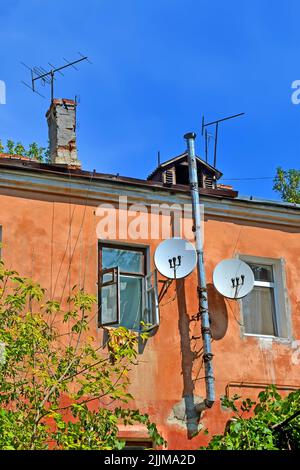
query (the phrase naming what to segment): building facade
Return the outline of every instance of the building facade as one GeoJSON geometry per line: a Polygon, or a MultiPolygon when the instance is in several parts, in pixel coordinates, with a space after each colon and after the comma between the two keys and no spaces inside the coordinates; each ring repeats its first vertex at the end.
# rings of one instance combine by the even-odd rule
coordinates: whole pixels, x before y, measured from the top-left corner
{"type": "MultiPolygon", "coordinates": [[[[197,276],[195,271],[185,278],[169,282],[156,271],[153,258],[155,250],[162,240],[176,236],[193,239],[190,191],[187,180],[187,157],[184,153],[159,166],[146,181],[80,170],[74,136],[69,146],[60,135],[61,147],[56,154],[53,146],[49,164],[35,162],[18,156],[0,155],[0,220],[2,244],[2,257],[7,265],[39,282],[46,288],[50,298],[60,299],[67,295],[75,284],[98,296],[98,313],[92,321],[92,330],[99,343],[103,342],[104,330],[121,324],[138,332],[141,320],[152,325],[151,336],[139,353],[139,364],[132,372],[131,392],[135,398],[133,405],[148,413],[168,443],[169,449],[196,449],[208,440],[202,431],[207,428],[210,435],[222,432],[230,414],[220,405],[220,396],[236,394],[253,397],[267,384],[274,383],[284,392],[300,388],[300,206],[239,196],[236,191],[216,183],[221,173],[198,158],[199,193],[203,210],[204,255],[211,326],[216,399],[213,407],[204,409],[205,383],[200,319],[198,314],[197,276]],[[217,292],[212,281],[213,270],[220,260],[237,257],[248,263],[254,273],[255,283],[253,291],[242,300],[227,300],[217,292]],[[64,159],[64,164],[56,160],[57,156],[64,159]],[[68,163],[68,148],[72,157],[68,163]]],[[[141,425],[121,430],[121,434],[128,442],[144,442],[148,437],[141,425]]],[[[54,100],[52,107],[73,105],[70,101],[54,100]]],[[[51,133],[56,131],[51,122],[51,133]]],[[[52,110],[55,119],[56,109],[52,110]]]]}

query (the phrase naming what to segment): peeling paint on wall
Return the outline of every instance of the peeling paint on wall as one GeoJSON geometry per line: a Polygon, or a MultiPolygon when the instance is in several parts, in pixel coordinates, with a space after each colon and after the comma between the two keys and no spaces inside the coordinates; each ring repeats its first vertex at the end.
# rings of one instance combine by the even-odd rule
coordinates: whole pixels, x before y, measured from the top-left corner
{"type": "Polygon", "coordinates": [[[259,343],[259,347],[262,354],[264,366],[268,379],[269,383],[276,383],[276,376],[274,364],[274,359],[276,360],[277,355],[275,350],[273,347],[273,338],[261,337],[258,342],[259,343]]]}
{"type": "Polygon", "coordinates": [[[296,350],[292,353],[291,360],[292,364],[297,365],[300,363],[300,340],[297,340],[292,342],[292,348],[296,350]]]}
{"type": "Polygon", "coordinates": [[[273,338],[259,337],[259,346],[261,350],[272,350],[273,342],[273,338]]]}
{"type": "Polygon", "coordinates": [[[188,431],[189,435],[195,435],[203,428],[203,424],[199,421],[203,413],[196,412],[196,406],[199,405],[201,406],[204,402],[203,397],[190,395],[184,397],[183,397],[181,401],[177,403],[172,409],[171,413],[168,418],[167,422],[170,424],[176,425],[188,431]]]}

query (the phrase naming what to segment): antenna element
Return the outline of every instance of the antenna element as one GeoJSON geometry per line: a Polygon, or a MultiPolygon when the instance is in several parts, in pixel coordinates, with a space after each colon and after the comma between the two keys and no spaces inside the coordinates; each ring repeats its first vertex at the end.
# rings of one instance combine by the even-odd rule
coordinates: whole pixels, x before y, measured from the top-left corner
{"type": "Polygon", "coordinates": [[[48,84],[51,86],[51,103],[54,98],[54,86],[55,74],[57,73],[64,74],[60,71],[68,67],[72,67],[78,70],[74,65],[85,60],[91,63],[87,56],[83,56],[79,53],[81,57],[75,61],[69,62],[64,58],[63,58],[67,63],[62,66],[57,68],[48,62],[52,69],[49,71],[44,70],[42,67],[36,67],[30,68],[25,64],[21,62],[24,66],[30,70],[31,74],[31,86],[26,83],[22,81],[22,83],[28,87],[34,92],[45,98],[44,96],[39,93],[36,89],[35,82],[40,80],[43,85],[48,84]]]}
{"type": "Polygon", "coordinates": [[[213,165],[216,169],[217,153],[218,133],[219,123],[224,121],[238,117],[243,115],[246,113],[241,113],[234,115],[230,116],[217,120],[207,123],[205,123],[204,116],[202,118],[202,137],[205,129],[205,149],[206,161],[207,163],[208,143],[208,135],[206,131],[206,127],[213,125],[215,125],[215,134],[214,141],[215,139],[214,148],[214,161],[213,165]]]}

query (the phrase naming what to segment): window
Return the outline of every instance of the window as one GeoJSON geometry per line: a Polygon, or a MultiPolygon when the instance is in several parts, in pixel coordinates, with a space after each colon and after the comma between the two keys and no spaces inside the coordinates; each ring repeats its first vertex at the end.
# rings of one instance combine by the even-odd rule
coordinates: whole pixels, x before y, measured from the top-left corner
{"type": "Polygon", "coordinates": [[[121,325],[129,329],[137,331],[141,329],[141,322],[155,326],[159,324],[158,303],[156,272],[147,274],[146,250],[144,248],[119,246],[106,244],[101,244],[99,248],[99,325],[103,326],[114,325],[121,325]]]}
{"type": "Polygon", "coordinates": [[[129,439],[125,441],[125,448],[124,446],[123,450],[144,450],[153,448],[153,444],[151,440],[131,440],[129,439]]]}
{"type": "Polygon", "coordinates": [[[268,260],[261,258],[241,257],[251,268],[253,272],[255,281],[253,290],[247,296],[242,299],[242,308],[244,328],[244,332],[247,334],[287,337],[289,336],[289,325],[287,308],[284,285],[284,274],[282,260],[268,260]]]}

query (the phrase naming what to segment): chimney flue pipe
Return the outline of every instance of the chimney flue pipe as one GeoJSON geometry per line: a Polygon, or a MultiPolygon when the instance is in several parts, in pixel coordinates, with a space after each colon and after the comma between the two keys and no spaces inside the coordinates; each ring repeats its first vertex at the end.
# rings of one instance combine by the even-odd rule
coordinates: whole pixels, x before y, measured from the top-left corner
{"type": "Polygon", "coordinates": [[[204,262],[204,257],[203,242],[201,230],[201,218],[197,168],[197,164],[195,152],[195,142],[196,134],[192,132],[184,135],[187,144],[189,171],[189,180],[192,200],[193,222],[195,232],[197,259],[197,269],[198,285],[197,290],[199,302],[199,315],[201,319],[201,331],[203,343],[203,356],[205,368],[205,376],[206,390],[205,407],[211,408],[215,400],[214,378],[212,362],[213,355],[211,348],[211,333],[208,308],[206,278],[204,262]]]}

